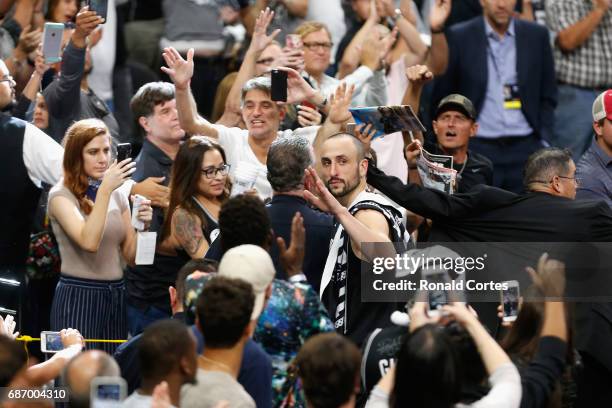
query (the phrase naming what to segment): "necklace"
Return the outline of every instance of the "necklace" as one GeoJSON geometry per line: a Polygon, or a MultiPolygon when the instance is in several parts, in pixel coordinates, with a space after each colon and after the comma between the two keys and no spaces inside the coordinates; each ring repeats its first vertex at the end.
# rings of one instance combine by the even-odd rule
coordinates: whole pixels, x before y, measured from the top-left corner
{"type": "Polygon", "coordinates": [[[460,177],[464,170],[467,164],[468,160],[468,156],[466,154],[466,158],[461,168],[458,172],[458,177],[460,177]]]}
{"type": "Polygon", "coordinates": [[[201,359],[204,361],[222,368],[226,371],[231,373],[233,371],[232,370],[228,365],[206,357],[204,355],[200,355],[197,357],[201,359]]]}

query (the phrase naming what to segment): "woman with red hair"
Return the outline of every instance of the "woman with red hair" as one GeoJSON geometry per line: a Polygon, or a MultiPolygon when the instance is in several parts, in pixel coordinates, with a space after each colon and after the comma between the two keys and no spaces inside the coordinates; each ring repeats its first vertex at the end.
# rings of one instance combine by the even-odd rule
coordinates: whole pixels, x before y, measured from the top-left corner
{"type": "MultiPolygon", "coordinates": [[[[135,170],[135,164],[129,159],[111,163],[111,138],[107,127],[101,120],[87,119],[74,123],[68,130],[64,139],[63,179],[50,191],[48,212],[58,243],[62,260],[60,280],[57,285],[51,312],[51,324],[53,331],[68,327],[77,328],[85,338],[108,339],[127,339],[127,325],[123,271],[125,262],[133,264],[136,250],[136,234],[131,224],[130,209],[127,198],[118,188],[135,170]]],[[[150,204],[147,200],[140,208],[138,218],[147,225],[153,216],[150,204]]],[[[100,348],[112,353],[114,344],[103,344],[100,348]]]]}

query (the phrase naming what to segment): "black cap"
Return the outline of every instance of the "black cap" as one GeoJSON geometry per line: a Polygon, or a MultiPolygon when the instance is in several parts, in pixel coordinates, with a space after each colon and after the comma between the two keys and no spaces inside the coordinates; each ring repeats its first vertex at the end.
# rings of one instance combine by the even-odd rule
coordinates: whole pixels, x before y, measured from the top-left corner
{"type": "Polygon", "coordinates": [[[441,100],[437,108],[435,116],[436,118],[444,112],[451,110],[455,110],[459,111],[463,113],[469,118],[475,121],[477,116],[476,111],[472,103],[469,99],[462,95],[458,94],[450,94],[441,100]]]}

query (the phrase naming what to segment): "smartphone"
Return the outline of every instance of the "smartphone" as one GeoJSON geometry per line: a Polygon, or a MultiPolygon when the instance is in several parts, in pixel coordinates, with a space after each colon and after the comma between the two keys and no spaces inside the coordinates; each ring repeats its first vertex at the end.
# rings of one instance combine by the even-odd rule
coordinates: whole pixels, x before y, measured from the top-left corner
{"type": "Polygon", "coordinates": [[[120,377],[96,377],[92,379],[90,387],[90,407],[95,408],[106,408],[121,407],[122,401],[126,398],[127,388],[126,381],[120,377]]]}
{"type": "Polygon", "coordinates": [[[89,10],[97,12],[95,13],[104,19],[104,23],[106,22],[108,9],[108,0],[86,0],[86,4],[89,8],[89,10]]]}
{"type": "Polygon", "coordinates": [[[508,322],[515,321],[518,315],[519,309],[519,297],[520,299],[519,281],[514,280],[504,282],[507,286],[507,290],[501,290],[500,292],[502,308],[503,308],[503,321],[508,322]]]}
{"type": "Polygon", "coordinates": [[[119,163],[124,160],[130,157],[131,151],[131,144],[129,143],[121,143],[117,145],[117,163],[119,163]]]}
{"type": "Polygon", "coordinates": [[[346,132],[354,136],[355,136],[355,130],[356,124],[354,123],[347,123],[346,126],[346,132]]]}
{"type": "Polygon", "coordinates": [[[52,23],[48,22],[44,24],[42,47],[42,52],[45,58],[45,63],[55,63],[61,61],[63,32],[64,32],[64,24],[60,23],[52,23]]]}
{"type": "Polygon", "coordinates": [[[47,331],[43,331],[40,333],[41,351],[44,353],[55,353],[64,349],[59,332],[47,331]]]}
{"type": "Polygon", "coordinates": [[[287,72],[282,70],[274,69],[271,72],[271,99],[274,101],[287,102],[287,72]]]}
{"type": "MultiPolygon", "coordinates": [[[[431,316],[436,316],[441,313],[441,308],[449,303],[449,297],[447,291],[442,288],[436,288],[427,292],[428,302],[428,314],[431,316]]],[[[451,281],[446,271],[442,270],[436,270],[429,272],[426,268],[423,272],[422,278],[427,280],[428,284],[432,286],[436,285],[440,286],[451,281]]]]}
{"type": "Polygon", "coordinates": [[[288,34],[286,37],[286,47],[293,50],[294,49],[299,49],[303,47],[303,43],[300,35],[294,34],[288,34]]]}

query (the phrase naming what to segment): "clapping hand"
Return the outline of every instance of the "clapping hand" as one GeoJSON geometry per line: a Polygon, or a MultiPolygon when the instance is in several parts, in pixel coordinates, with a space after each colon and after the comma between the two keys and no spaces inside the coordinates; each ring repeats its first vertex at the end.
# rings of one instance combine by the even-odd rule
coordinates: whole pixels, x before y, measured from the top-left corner
{"type": "Polygon", "coordinates": [[[277,237],[276,241],[279,248],[279,259],[288,277],[301,273],[302,269],[305,252],[305,232],[303,216],[297,211],[292,220],[290,244],[288,249],[283,237],[277,237]]]}

